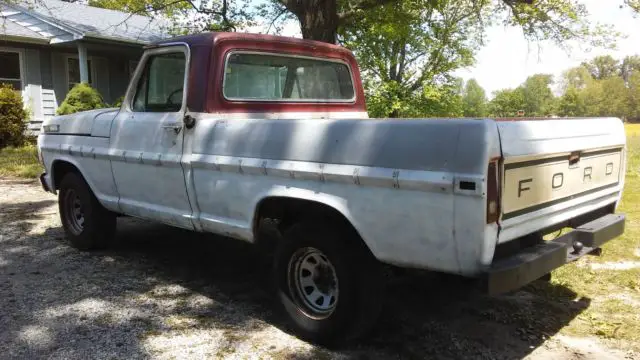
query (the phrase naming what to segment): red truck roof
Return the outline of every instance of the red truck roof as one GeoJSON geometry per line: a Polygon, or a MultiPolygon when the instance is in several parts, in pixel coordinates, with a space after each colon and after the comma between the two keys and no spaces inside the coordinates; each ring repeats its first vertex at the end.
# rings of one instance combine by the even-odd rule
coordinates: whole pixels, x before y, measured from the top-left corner
{"type": "Polygon", "coordinates": [[[148,47],[153,47],[179,43],[187,44],[190,49],[191,58],[189,74],[188,95],[187,105],[190,111],[215,113],[222,112],[366,112],[365,102],[358,65],[351,51],[340,46],[316,41],[277,36],[258,34],[211,32],[177,37],[157,42],[148,47]],[[347,103],[298,101],[294,102],[262,101],[241,101],[225,99],[222,93],[222,82],[224,75],[224,59],[230,50],[244,50],[324,58],[341,60],[349,66],[352,73],[355,90],[355,101],[347,103]]]}

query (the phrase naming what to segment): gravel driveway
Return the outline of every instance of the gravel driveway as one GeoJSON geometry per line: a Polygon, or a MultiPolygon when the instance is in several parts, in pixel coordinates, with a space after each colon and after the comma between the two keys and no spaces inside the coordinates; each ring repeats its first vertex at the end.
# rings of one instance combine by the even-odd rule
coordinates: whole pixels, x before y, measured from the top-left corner
{"type": "Polygon", "coordinates": [[[264,269],[247,244],[218,237],[192,233],[128,218],[118,219],[118,236],[107,251],[84,253],[71,248],[64,238],[58,217],[56,196],[44,193],[34,181],[0,179],[0,359],[175,358],[306,359],[355,358],[361,359],[428,358],[455,359],[459,358],[600,359],[622,359],[634,356],[606,348],[595,339],[567,337],[556,333],[589,305],[590,299],[578,299],[566,288],[543,283],[533,285],[563,295],[549,300],[526,290],[507,296],[491,298],[466,293],[461,283],[448,277],[407,275],[394,280],[389,288],[387,305],[374,334],[359,345],[336,351],[316,347],[290,336],[277,315],[273,313],[264,269]]]}

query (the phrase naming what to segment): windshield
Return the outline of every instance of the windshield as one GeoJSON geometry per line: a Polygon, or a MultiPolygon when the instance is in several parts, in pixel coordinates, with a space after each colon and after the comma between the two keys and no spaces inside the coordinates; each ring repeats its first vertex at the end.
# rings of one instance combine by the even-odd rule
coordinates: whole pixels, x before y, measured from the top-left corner
{"type": "Polygon", "coordinates": [[[228,100],[262,101],[334,102],[350,102],[354,100],[355,94],[353,83],[349,67],[342,62],[282,55],[247,53],[233,53],[228,57],[225,67],[225,73],[223,85],[223,94],[228,100]]]}

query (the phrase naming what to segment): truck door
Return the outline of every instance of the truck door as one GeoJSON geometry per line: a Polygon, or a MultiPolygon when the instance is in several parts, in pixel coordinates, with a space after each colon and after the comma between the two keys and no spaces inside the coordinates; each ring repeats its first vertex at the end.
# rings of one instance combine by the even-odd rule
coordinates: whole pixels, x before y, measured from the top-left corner
{"type": "Polygon", "coordinates": [[[123,213],[193,230],[192,211],[187,194],[183,168],[181,163],[184,137],[183,120],[186,104],[186,77],[189,55],[189,50],[185,45],[162,47],[146,51],[127,91],[122,109],[114,121],[111,130],[111,149],[112,169],[119,196],[119,207],[123,213]]]}

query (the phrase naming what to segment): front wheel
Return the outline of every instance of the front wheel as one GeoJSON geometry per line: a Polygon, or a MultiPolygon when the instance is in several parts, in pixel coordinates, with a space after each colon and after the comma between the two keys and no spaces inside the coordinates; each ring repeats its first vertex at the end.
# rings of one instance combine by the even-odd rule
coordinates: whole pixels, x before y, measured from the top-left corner
{"type": "Polygon", "coordinates": [[[363,335],[372,327],[379,314],[384,296],[383,278],[379,263],[359,241],[353,231],[332,229],[328,226],[321,226],[299,223],[287,230],[277,251],[273,275],[277,289],[278,300],[295,333],[301,337],[324,345],[336,345],[363,335]]]}
{"type": "Polygon", "coordinates": [[[73,246],[81,250],[90,250],[104,248],[115,233],[116,225],[116,216],[101,205],[85,181],[79,174],[71,172],[65,175],[60,183],[59,192],[59,210],[62,224],[67,237],[73,246]]]}

